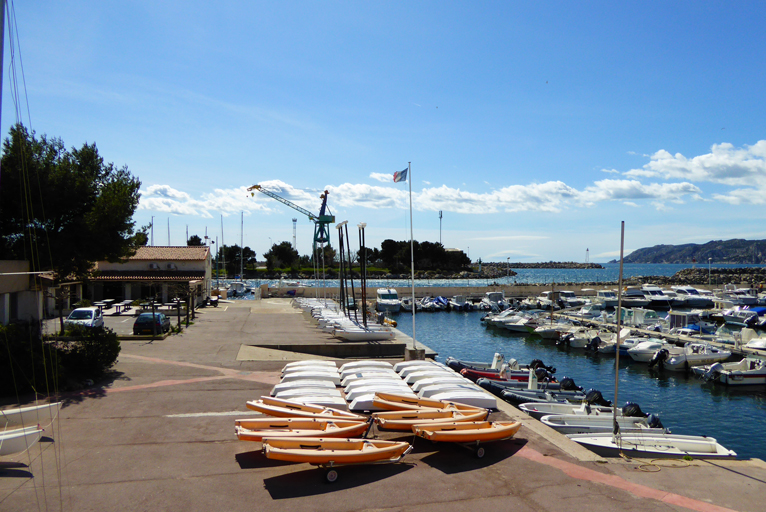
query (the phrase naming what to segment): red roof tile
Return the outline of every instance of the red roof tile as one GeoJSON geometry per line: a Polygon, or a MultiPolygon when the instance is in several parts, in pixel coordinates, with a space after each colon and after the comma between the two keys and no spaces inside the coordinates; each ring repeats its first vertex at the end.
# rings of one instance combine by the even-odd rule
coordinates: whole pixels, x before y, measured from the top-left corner
{"type": "Polygon", "coordinates": [[[207,259],[210,249],[206,246],[143,246],[138,248],[137,253],[128,260],[133,261],[140,260],[155,261],[201,261],[207,259]]]}

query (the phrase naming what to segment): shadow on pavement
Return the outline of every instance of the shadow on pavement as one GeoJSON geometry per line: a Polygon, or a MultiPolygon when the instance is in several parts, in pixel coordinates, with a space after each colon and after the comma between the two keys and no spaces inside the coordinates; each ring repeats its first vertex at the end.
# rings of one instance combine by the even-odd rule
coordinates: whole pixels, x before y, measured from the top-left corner
{"type": "Polygon", "coordinates": [[[485,451],[483,458],[477,458],[473,447],[452,443],[432,443],[426,440],[419,439],[416,445],[416,451],[420,445],[422,451],[433,451],[433,453],[424,457],[420,461],[446,474],[454,474],[484,468],[498,463],[511,457],[527,444],[527,439],[513,439],[481,444],[485,451]]]}
{"type": "Polygon", "coordinates": [[[18,462],[0,462],[0,478],[32,478],[33,474],[26,469],[28,465],[18,462]]]}
{"type": "Polygon", "coordinates": [[[264,486],[274,500],[285,499],[319,495],[358,487],[398,475],[413,468],[414,464],[404,462],[398,463],[372,465],[338,466],[334,468],[338,475],[338,480],[330,484],[326,478],[327,470],[320,468],[294,472],[270,478],[264,479],[264,486]]]}
{"type": "Polygon", "coordinates": [[[254,451],[239,453],[234,456],[241,469],[250,469],[276,467],[288,465],[294,465],[295,463],[284,461],[268,459],[260,450],[254,450],[254,451]]]}
{"type": "Polygon", "coordinates": [[[69,391],[61,393],[61,399],[63,402],[62,409],[70,405],[84,402],[88,398],[93,399],[97,399],[105,397],[107,393],[107,388],[110,388],[115,381],[128,381],[132,380],[122,372],[112,370],[107,373],[99,382],[88,388],[75,391],[69,391]]]}

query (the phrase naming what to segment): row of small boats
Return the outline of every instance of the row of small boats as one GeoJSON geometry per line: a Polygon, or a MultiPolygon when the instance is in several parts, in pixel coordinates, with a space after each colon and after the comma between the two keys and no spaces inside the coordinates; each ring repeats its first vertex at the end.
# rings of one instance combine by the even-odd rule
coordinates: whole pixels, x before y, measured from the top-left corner
{"type": "MultiPolygon", "coordinates": [[[[658,416],[644,413],[638,405],[630,402],[621,408],[615,407],[596,390],[585,392],[570,379],[563,378],[561,383],[537,380],[535,370],[530,368],[527,382],[501,378],[499,371],[492,379],[491,367],[504,358],[496,353],[493,362],[479,367],[485,369],[485,376],[476,381],[479,385],[555,430],[566,435],[576,442],[603,456],[616,456],[620,454],[649,457],[677,457],[690,456],[698,458],[736,458],[736,453],[723,447],[713,438],[702,436],[685,436],[673,435],[662,424],[658,416]]],[[[464,371],[471,363],[461,362],[464,371]]]]}
{"type": "Polygon", "coordinates": [[[342,311],[338,303],[334,301],[316,298],[295,298],[292,303],[294,307],[301,309],[307,317],[311,319],[322,332],[326,332],[342,340],[355,342],[366,341],[382,341],[395,339],[396,335],[390,326],[377,323],[372,319],[364,319],[361,313],[356,311],[350,312],[348,316],[342,311]]]}
{"type": "Polygon", "coordinates": [[[263,413],[266,417],[235,420],[235,432],[239,440],[261,442],[263,452],[267,458],[293,462],[306,463],[328,468],[327,479],[332,482],[338,477],[334,467],[350,464],[397,462],[413,449],[410,443],[366,438],[373,425],[383,430],[406,431],[432,441],[475,445],[477,456],[484,456],[483,448],[479,451],[480,443],[512,438],[522,425],[518,422],[487,422],[490,411],[457,403],[418,398],[408,394],[377,392],[374,399],[378,411],[369,417],[344,410],[266,396],[246,403],[248,408],[263,413]]]}

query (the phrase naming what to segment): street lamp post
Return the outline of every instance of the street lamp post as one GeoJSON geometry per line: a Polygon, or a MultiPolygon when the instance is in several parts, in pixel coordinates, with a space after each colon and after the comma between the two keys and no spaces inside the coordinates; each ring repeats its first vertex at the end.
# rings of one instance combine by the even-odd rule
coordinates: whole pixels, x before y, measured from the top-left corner
{"type": "Polygon", "coordinates": [[[712,258],[708,258],[708,264],[709,262],[708,269],[708,283],[710,286],[711,282],[711,262],[712,258]]]}
{"type": "Polygon", "coordinates": [[[510,257],[507,257],[507,278],[509,278],[510,264],[510,257]]]}

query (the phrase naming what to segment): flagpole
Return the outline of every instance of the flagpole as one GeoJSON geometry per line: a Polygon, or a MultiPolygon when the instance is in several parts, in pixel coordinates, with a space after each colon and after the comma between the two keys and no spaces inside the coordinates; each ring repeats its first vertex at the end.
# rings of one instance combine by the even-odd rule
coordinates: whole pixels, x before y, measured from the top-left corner
{"type": "Polygon", "coordinates": [[[411,280],[412,302],[412,320],[413,326],[412,331],[413,349],[417,349],[416,340],[415,323],[416,305],[415,301],[414,270],[414,244],[412,210],[412,195],[411,184],[412,180],[411,169],[411,162],[408,162],[408,180],[409,190],[410,212],[411,243],[411,280]]]}

